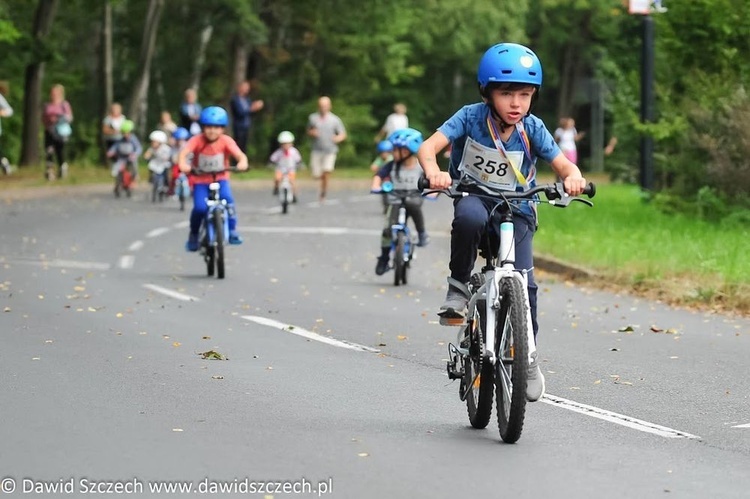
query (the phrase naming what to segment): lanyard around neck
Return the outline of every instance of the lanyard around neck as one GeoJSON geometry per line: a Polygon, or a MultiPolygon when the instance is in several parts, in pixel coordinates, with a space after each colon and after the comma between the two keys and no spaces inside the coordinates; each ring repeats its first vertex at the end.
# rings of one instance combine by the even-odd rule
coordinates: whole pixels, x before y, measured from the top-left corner
{"type": "Polygon", "coordinates": [[[513,162],[509,157],[503,144],[499,133],[495,124],[490,115],[488,115],[487,122],[491,137],[498,151],[503,155],[510,165],[519,183],[523,186],[527,186],[531,180],[535,177],[534,157],[531,153],[530,146],[530,142],[527,134],[521,122],[516,123],[515,127],[520,136],[523,149],[531,164],[530,171],[528,177],[524,177],[521,171],[513,162]]]}

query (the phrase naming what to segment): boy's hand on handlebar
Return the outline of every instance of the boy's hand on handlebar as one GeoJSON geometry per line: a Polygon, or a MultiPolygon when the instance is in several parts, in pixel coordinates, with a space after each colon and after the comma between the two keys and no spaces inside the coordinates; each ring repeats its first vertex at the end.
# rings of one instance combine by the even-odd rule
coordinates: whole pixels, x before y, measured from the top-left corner
{"type": "Polygon", "coordinates": [[[430,189],[440,190],[441,189],[447,189],[451,187],[452,183],[452,179],[449,173],[442,171],[435,172],[425,176],[429,181],[429,185],[430,189]]]}
{"type": "Polygon", "coordinates": [[[248,163],[247,159],[242,159],[244,160],[240,160],[237,165],[237,169],[241,171],[244,171],[248,169],[248,163]]]}
{"type": "Polygon", "coordinates": [[[180,163],[179,166],[179,170],[184,173],[188,173],[191,171],[191,167],[186,163],[180,163]]]}
{"type": "Polygon", "coordinates": [[[566,193],[571,196],[578,196],[582,194],[587,185],[585,178],[581,176],[569,176],[564,179],[563,183],[566,193]]]}

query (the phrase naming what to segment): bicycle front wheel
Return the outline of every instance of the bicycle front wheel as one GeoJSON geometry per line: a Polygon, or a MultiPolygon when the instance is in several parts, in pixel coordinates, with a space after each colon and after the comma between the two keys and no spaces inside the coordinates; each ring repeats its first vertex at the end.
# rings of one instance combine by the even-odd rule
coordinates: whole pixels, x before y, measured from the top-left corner
{"type": "Polygon", "coordinates": [[[483,358],[486,321],[484,315],[485,301],[478,301],[474,310],[473,316],[466,326],[469,340],[469,355],[463,358],[463,366],[464,376],[460,385],[462,392],[461,396],[466,402],[469,421],[474,428],[483,429],[488,425],[491,417],[493,397],[493,384],[494,372],[492,364],[483,358]]]}
{"type": "Polygon", "coordinates": [[[225,276],[224,247],[225,234],[224,231],[224,215],[222,211],[217,209],[214,213],[213,219],[216,242],[215,251],[216,249],[216,263],[217,277],[222,280],[225,276]]]}
{"type": "Polygon", "coordinates": [[[402,232],[398,232],[397,235],[394,259],[394,285],[398,286],[402,283],[406,284],[406,278],[405,274],[406,270],[405,253],[405,234],[402,232]]]}
{"type": "Polygon", "coordinates": [[[521,436],[525,415],[528,374],[527,316],[524,305],[524,295],[522,285],[517,279],[503,279],[501,286],[502,303],[496,329],[497,347],[497,356],[495,381],[498,424],[501,439],[507,443],[515,443],[521,436]]]}

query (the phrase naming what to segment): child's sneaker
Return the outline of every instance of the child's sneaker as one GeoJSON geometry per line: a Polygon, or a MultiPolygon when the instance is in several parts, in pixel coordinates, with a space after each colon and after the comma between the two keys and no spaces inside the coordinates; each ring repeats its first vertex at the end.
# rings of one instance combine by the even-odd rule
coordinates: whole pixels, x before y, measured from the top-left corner
{"type": "Polygon", "coordinates": [[[186,251],[190,252],[194,252],[198,251],[199,247],[198,234],[190,233],[189,236],[188,240],[186,243],[185,248],[186,246],[186,251]]]}
{"type": "Polygon", "coordinates": [[[418,235],[418,239],[417,246],[420,247],[428,246],[430,238],[426,232],[420,232],[418,235]]]}
{"type": "Polygon", "coordinates": [[[375,270],[376,275],[380,276],[384,274],[388,270],[389,266],[389,256],[379,256],[378,259],[375,270]]]}
{"type": "Polygon", "coordinates": [[[235,245],[239,245],[243,243],[243,240],[239,233],[235,231],[230,231],[229,240],[229,244],[235,245]]]}

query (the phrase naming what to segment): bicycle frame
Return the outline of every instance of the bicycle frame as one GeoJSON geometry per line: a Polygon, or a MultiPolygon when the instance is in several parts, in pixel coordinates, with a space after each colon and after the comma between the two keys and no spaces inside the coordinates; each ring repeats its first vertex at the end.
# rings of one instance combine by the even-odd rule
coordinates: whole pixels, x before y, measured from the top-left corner
{"type": "Polygon", "coordinates": [[[208,209],[207,214],[203,221],[203,226],[206,236],[206,244],[211,247],[216,246],[218,236],[211,221],[216,210],[220,210],[224,212],[223,223],[223,233],[221,236],[224,242],[228,241],[229,228],[228,225],[228,210],[226,206],[226,201],[219,198],[219,193],[220,183],[214,182],[209,185],[209,195],[207,199],[207,203],[208,209]]]}

